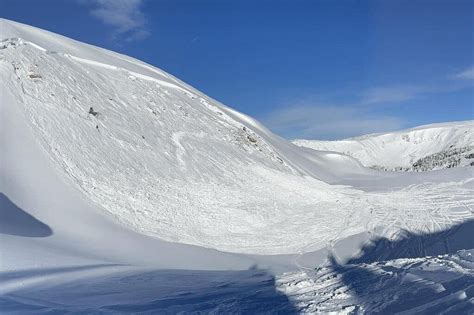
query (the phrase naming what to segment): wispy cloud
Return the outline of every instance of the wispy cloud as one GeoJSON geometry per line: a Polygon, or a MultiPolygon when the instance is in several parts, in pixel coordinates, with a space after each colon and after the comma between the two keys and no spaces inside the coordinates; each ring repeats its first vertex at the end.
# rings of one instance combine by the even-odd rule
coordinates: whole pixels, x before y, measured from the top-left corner
{"type": "Polygon", "coordinates": [[[422,93],[427,89],[417,86],[383,86],[381,87],[377,87],[371,88],[366,91],[362,93],[362,98],[361,102],[364,104],[387,103],[407,101],[415,98],[421,93],[422,93]]]}
{"type": "Polygon", "coordinates": [[[474,80],[474,66],[471,66],[471,67],[464,70],[458,73],[453,75],[452,77],[458,79],[474,80]]]}
{"type": "Polygon", "coordinates": [[[381,104],[398,103],[424,97],[429,94],[438,93],[454,92],[468,87],[472,87],[472,83],[464,80],[474,80],[474,65],[458,73],[438,78],[438,80],[427,85],[414,84],[408,85],[400,85],[378,86],[370,88],[362,92],[360,100],[358,104],[363,105],[381,104]],[[445,78],[456,79],[463,79],[463,81],[447,80],[445,78]]]}
{"type": "Polygon", "coordinates": [[[395,130],[404,127],[402,121],[398,118],[379,114],[375,114],[356,106],[329,106],[307,103],[280,108],[272,112],[267,116],[262,119],[267,126],[274,131],[288,138],[329,139],[340,139],[364,134],[395,130]]]}
{"type": "Polygon", "coordinates": [[[260,119],[274,131],[287,138],[338,139],[372,133],[390,131],[407,127],[406,122],[399,117],[383,114],[387,109],[406,104],[410,101],[413,107],[413,101],[422,100],[440,93],[451,93],[473,87],[474,71],[474,66],[452,76],[444,76],[429,84],[393,85],[375,86],[358,93],[353,91],[352,94],[354,101],[349,103],[345,102],[341,105],[330,101],[331,97],[324,97],[325,101],[321,102],[314,97],[297,99],[282,106],[260,119]],[[447,80],[448,77],[453,78],[464,80],[447,80]]]}
{"type": "Polygon", "coordinates": [[[146,27],[147,20],[141,9],[143,2],[142,0],[89,0],[84,2],[92,6],[90,14],[100,20],[105,24],[114,28],[114,37],[118,37],[126,41],[134,41],[143,40],[151,34],[146,27]]]}

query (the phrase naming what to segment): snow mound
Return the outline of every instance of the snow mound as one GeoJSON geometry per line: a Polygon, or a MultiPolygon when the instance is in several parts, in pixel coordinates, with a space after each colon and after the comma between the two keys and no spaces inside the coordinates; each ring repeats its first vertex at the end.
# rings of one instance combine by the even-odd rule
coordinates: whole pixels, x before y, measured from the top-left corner
{"type": "Polygon", "coordinates": [[[364,166],[380,169],[397,170],[410,170],[421,171],[469,165],[474,162],[474,155],[470,157],[474,150],[474,121],[462,121],[449,123],[432,124],[395,132],[369,135],[360,137],[336,141],[298,140],[293,141],[296,145],[321,150],[339,152],[353,157],[360,161],[364,166]],[[435,159],[439,163],[434,163],[435,159]]]}

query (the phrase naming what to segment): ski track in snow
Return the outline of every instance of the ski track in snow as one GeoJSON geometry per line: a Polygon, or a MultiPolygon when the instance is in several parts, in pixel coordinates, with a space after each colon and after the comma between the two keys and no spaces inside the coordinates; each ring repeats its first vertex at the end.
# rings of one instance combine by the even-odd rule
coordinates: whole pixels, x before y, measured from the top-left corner
{"type": "MultiPolygon", "coordinates": [[[[381,233],[390,237],[395,237],[399,231],[408,231],[418,233],[431,233],[445,230],[454,225],[465,221],[474,218],[474,213],[472,209],[474,205],[474,189],[461,188],[458,183],[449,183],[440,185],[428,184],[413,185],[400,190],[383,193],[368,193],[363,196],[366,200],[365,206],[369,208],[370,212],[364,227],[364,231],[373,231],[378,227],[382,227],[385,232],[381,233]]],[[[340,226],[329,238],[323,239],[319,238],[314,242],[300,248],[294,259],[295,265],[302,270],[314,270],[315,266],[303,266],[299,261],[304,254],[312,249],[327,247],[331,249],[336,241],[342,238],[345,232],[357,223],[355,216],[360,215],[364,209],[358,209],[352,204],[353,210],[348,212],[340,226]]],[[[347,204],[345,207],[350,208],[347,204]]]]}
{"type": "MultiPolygon", "coordinates": [[[[342,228],[335,237],[327,242],[326,247],[329,251],[327,258],[320,264],[303,265],[299,261],[308,249],[318,243],[303,247],[293,260],[300,272],[289,272],[277,277],[277,288],[291,298],[299,313],[318,314],[334,313],[341,314],[366,313],[391,313],[395,312],[459,314],[471,311],[474,307],[474,250],[459,251],[457,255],[391,260],[368,264],[351,264],[343,266],[338,264],[337,254],[334,250],[334,242],[341,238],[342,228]],[[428,294],[420,294],[419,291],[432,291],[428,294]],[[335,257],[334,261],[330,261],[330,256],[335,257]],[[440,271],[445,276],[439,277],[440,271]]],[[[441,185],[431,185],[423,184],[410,186],[398,192],[403,196],[398,197],[392,192],[371,197],[383,202],[370,209],[374,219],[368,222],[366,227],[367,231],[374,230],[376,226],[384,227],[378,234],[392,241],[404,236],[402,231],[418,232],[422,235],[446,230],[453,225],[473,218],[474,193],[473,189],[462,189],[457,185],[446,183],[441,185]],[[393,198],[399,201],[398,205],[394,202],[386,203],[393,198]]],[[[450,252],[449,240],[444,240],[445,251],[450,252]]],[[[354,211],[341,227],[348,226],[354,211]]],[[[422,255],[426,256],[425,249],[421,246],[422,255]]],[[[371,239],[364,244],[370,245],[371,239]]]]}
{"type": "Polygon", "coordinates": [[[177,131],[179,132],[174,132],[171,137],[171,138],[173,142],[176,146],[176,158],[180,165],[181,170],[184,171],[186,170],[186,163],[184,157],[186,151],[184,147],[181,142],[184,137],[191,137],[204,138],[205,136],[206,135],[202,132],[198,133],[189,133],[182,131],[177,131]]]}
{"type": "Polygon", "coordinates": [[[373,209],[370,214],[375,218],[367,227],[368,231],[372,229],[377,225],[389,222],[388,227],[394,227],[418,232],[429,231],[438,231],[443,230],[454,224],[473,217],[472,207],[474,204],[474,190],[469,188],[462,188],[456,183],[440,184],[423,184],[411,186],[403,189],[397,192],[381,193],[374,196],[373,209]]]}

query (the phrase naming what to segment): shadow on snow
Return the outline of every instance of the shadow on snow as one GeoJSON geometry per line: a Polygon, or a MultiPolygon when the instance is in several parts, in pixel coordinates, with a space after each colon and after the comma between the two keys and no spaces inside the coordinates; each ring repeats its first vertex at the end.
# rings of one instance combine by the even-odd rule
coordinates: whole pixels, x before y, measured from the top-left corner
{"type": "MultiPolygon", "coordinates": [[[[441,256],[437,263],[447,268],[436,266],[436,258],[432,259],[433,263],[426,263],[427,259],[415,259],[430,256],[459,253],[460,250],[474,249],[474,220],[470,220],[443,231],[429,234],[420,234],[403,232],[397,240],[392,241],[383,237],[373,240],[362,249],[361,254],[342,265],[331,255],[329,259],[331,268],[337,273],[338,277],[350,290],[356,297],[357,303],[362,309],[364,313],[391,313],[407,311],[412,312],[430,314],[438,313],[442,311],[452,314],[466,314],[474,311],[473,305],[469,302],[474,296],[474,275],[461,272],[450,266],[441,256]],[[403,257],[404,261],[393,261],[403,257]]],[[[470,253],[466,253],[468,264],[472,264],[473,260],[470,253]]]]}
{"type": "Polygon", "coordinates": [[[6,196],[2,193],[0,193],[0,234],[6,234],[27,237],[46,237],[53,234],[52,229],[47,225],[17,206],[6,196]]]}
{"type": "MultiPolygon", "coordinates": [[[[46,285],[22,289],[0,297],[0,308],[3,313],[61,313],[65,312],[78,313],[145,313],[162,314],[191,313],[223,313],[252,314],[256,313],[287,314],[296,314],[295,308],[286,296],[275,290],[275,278],[267,272],[253,269],[241,271],[201,271],[179,270],[156,270],[142,271],[125,267],[109,274],[107,271],[96,277],[85,276],[73,281],[62,281],[54,285],[50,280],[46,285]]],[[[67,279],[67,271],[61,277],[67,279]]],[[[47,272],[54,273],[54,269],[47,272]]]]}

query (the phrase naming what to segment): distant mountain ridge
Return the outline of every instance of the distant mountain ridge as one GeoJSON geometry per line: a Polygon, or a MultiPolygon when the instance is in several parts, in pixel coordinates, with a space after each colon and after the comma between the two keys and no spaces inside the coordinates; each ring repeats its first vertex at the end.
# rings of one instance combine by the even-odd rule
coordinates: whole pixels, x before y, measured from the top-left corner
{"type": "Polygon", "coordinates": [[[306,147],[316,150],[332,151],[348,155],[360,161],[364,166],[380,170],[403,171],[424,171],[455,167],[470,166],[474,165],[474,121],[460,121],[425,125],[399,131],[366,135],[347,139],[332,141],[306,140],[300,138],[292,142],[299,146],[306,147]]]}

